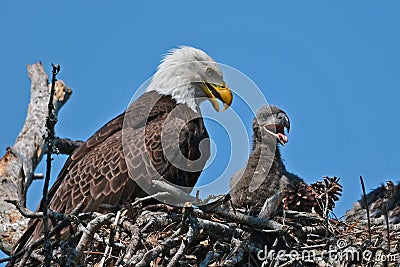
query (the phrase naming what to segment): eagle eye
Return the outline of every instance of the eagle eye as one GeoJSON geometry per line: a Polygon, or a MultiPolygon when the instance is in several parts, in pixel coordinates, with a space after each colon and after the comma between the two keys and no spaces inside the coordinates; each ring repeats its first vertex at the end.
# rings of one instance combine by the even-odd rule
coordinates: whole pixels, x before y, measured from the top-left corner
{"type": "Polygon", "coordinates": [[[213,72],[214,72],[213,69],[208,67],[206,70],[206,72],[208,76],[212,76],[213,72]]]}
{"type": "Polygon", "coordinates": [[[265,120],[267,120],[269,114],[267,113],[263,113],[262,115],[262,119],[265,120]]]}

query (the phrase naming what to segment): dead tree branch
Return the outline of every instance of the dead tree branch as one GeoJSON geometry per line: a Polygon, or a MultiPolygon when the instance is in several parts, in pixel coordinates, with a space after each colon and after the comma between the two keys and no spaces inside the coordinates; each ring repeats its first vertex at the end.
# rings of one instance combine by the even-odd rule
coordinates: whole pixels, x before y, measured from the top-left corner
{"type": "MultiPolygon", "coordinates": [[[[42,157],[45,143],[44,136],[46,136],[46,121],[50,92],[48,82],[48,77],[40,62],[27,66],[28,74],[31,81],[31,87],[30,92],[31,96],[25,123],[16,140],[14,145],[8,148],[5,154],[0,160],[0,177],[2,184],[0,191],[0,224],[3,226],[0,231],[0,247],[5,253],[10,254],[13,246],[25,229],[27,225],[28,219],[23,217],[14,205],[5,202],[4,199],[15,200],[25,203],[26,188],[28,188],[33,178],[35,170],[42,157]]],[[[68,100],[72,92],[62,81],[58,81],[55,87],[54,102],[53,100],[56,115],[61,108],[68,100]]]]}
{"type": "Polygon", "coordinates": [[[363,198],[365,203],[367,218],[369,233],[369,241],[370,243],[372,239],[371,234],[371,224],[370,217],[369,206],[367,198],[367,196],[364,183],[362,176],[360,176],[360,180],[362,188],[363,194],[363,198]]]}
{"type": "Polygon", "coordinates": [[[48,193],[51,175],[52,159],[52,153],[56,150],[54,145],[55,133],[55,125],[57,122],[57,117],[55,113],[53,102],[55,90],[56,76],[60,70],[60,65],[52,65],[52,80],[49,99],[48,106],[48,115],[46,121],[46,125],[47,135],[45,139],[45,142],[47,146],[46,161],[46,173],[45,180],[43,188],[43,195],[42,199],[43,209],[43,222],[44,244],[45,257],[44,258],[44,267],[50,267],[51,257],[52,252],[51,243],[49,239],[49,231],[50,233],[48,218],[48,193]]]}
{"type": "Polygon", "coordinates": [[[85,142],[83,141],[76,141],[66,138],[62,138],[56,137],[54,140],[54,145],[57,149],[58,153],[61,154],[69,155],[77,148],[85,142]]]}

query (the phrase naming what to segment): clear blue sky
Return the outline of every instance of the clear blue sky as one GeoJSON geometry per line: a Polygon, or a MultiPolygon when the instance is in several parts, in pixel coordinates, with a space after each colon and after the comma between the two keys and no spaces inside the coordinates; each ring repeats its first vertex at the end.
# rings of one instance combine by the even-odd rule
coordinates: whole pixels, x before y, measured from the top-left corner
{"type": "MultiPolygon", "coordinates": [[[[29,97],[29,83],[25,66],[41,60],[50,74],[52,63],[60,63],[62,68],[59,78],[64,80],[74,91],[71,99],[61,112],[56,131],[58,136],[76,139],[86,139],[101,126],[124,109],[138,86],[153,74],[162,54],[179,45],[190,45],[206,50],[216,61],[235,67],[250,77],[262,90],[268,101],[281,107],[289,114],[292,124],[288,145],[282,149],[287,168],[311,182],[325,175],[341,177],[345,191],[336,211],[341,216],[361,194],[358,176],[363,174],[368,188],[376,187],[387,179],[399,180],[400,168],[400,143],[397,138],[400,134],[400,127],[398,123],[400,91],[400,15],[400,3],[396,1],[274,1],[238,5],[230,1],[140,1],[97,1],[69,1],[62,4],[51,1],[3,1],[0,5],[1,58],[0,73],[2,128],[0,132],[0,149],[4,152],[6,147],[12,145],[23,124],[29,97]]],[[[42,185],[38,182],[32,187],[30,195],[40,195],[42,185]]],[[[66,157],[57,157],[53,174],[57,173],[66,157]]],[[[29,203],[31,208],[36,208],[38,197],[32,197],[29,203]]],[[[241,166],[230,166],[236,170],[241,166]]]]}

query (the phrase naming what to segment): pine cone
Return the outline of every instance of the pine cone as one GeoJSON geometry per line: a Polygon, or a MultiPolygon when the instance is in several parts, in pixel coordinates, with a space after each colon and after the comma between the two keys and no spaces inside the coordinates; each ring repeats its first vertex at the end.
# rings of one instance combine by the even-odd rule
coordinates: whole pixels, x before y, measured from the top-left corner
{"type": "Polygon", "coordinates": [[[310,212],[312,211],[316,204],[316,199],[317,195],[311,186],[309,186],[303,182],[293,184],[289,184],[286,191],[285,195],[282,201],[284,209],[291,210],[310,212]]]}
{"type": "Polygon", "coordinates": [[[339,184],[340,178],[334,177],[324,177],[322,182],[318,182],[311,184],[312,189],[313,189],[317,196],[317,202],[315,206],[315,211],[322,216],[324,215],[324,209],[328,212],[332,211],[335,206],[335,202],[339,200],[339,196],[341,196],[342,186],[339,184]]]}
{"type": "Polygon", "coordinates": [[[324,209],[328,212],[332,211],[335,206],[335,202],[341,197],[342,187],[339,183],[340,178],[334,177],[324,177],[322,183],[321,181],[308,185],[302,182],[300,183],[292,184],[288,184],[285,196],[282,201],[283,201],[283,206],[285,209],[292,210],[308,212],[315,212],[322,216],[324,215],[324,209]],[[327,209],[323,208],[327,205],[327,209]]]}

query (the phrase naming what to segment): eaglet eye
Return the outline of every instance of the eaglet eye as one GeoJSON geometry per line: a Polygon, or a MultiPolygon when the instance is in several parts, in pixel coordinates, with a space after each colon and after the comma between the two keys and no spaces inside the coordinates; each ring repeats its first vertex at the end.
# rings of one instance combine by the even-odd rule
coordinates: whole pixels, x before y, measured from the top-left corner
{"type": "Polygon", "coordinates": [[[262,115],[262,119],[265,120],[267,120],[269,114],[267,113],[263,113],[262,115]]]}

